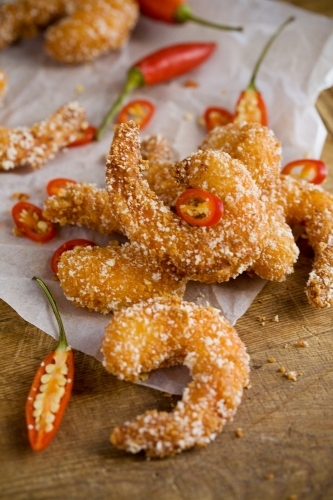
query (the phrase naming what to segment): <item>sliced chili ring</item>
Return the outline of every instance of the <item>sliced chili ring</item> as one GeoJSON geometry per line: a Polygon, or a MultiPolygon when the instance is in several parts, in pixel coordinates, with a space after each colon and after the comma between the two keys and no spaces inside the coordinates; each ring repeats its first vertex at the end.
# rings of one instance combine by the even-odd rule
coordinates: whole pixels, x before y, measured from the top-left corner
{"type": "Polygon", "coordinates": [[[205,125],[208,131],[209,131],[218,126],[223,126],[233,122],[233,116],[231,112],[224,108],[218,107],[209,107],[205,110],[204,117],[205,125]]]}
{"type": "Polygon", "coordinates": [[[89,240],[85,239],[74,239],[66,242],[61,245],[54,253],[51,260],[51,268],[54,273],[57,274],[58,270],[58,265],[62,254],[66,251],[71,250],[78,246],[82,247],[91,246],[95,246],[97,245],[93,242],[89,240]]]}
{"type": "Polygon", "coordinates": [[[67,147],[73,147],[82,146],[90,143],[95,139],[96,131],[97,133],[97,128],[92,125],[88,125],[87,127],[81,130],[78,134],[76,139],[67,145],[67,147]]]}
{"type": "Polygon", "coordinates": [[[326,165],[323,161],[319,160],[311,159],[301,159],[290,162],[284,166],[281,172],[284,175],[290,175],[297,179],[302,179],[314,184],[321,184],[327,177],[328,173],[328,169],[326,165]]]}
{"type": "Polygon", "coordinates": [[[39,243],[45,243],[53,239],[56,233],[55,225],[44,217],[40,208],[26,201],[21,201],[12,207],[12,217],[20,233],[32,240],[39,243]]]}
{"type": "Polygon", "coordinates": [[[142,129],[146,126],[151,119],[155,111],[155,106],[150,101],[142,99],[138,99],[130,102],[125,105],[119,113],[117,120],[118,124],[126,122],[132,120],[142,129]]]}
{"type": "Polygon", "coordinates": [[[65,178],[54,178],[49,181],[46,187],[46,189],[48,196],[58,195],[61,190],[66,188],[69,184],[75,184],[76,182],[77,181],[71,179],[65,178]]]}
{"type": "Polygon", "coordinates": [[[178,215],[186,222],[191,225],[208,227],[216,225],[220,220],[223,214],[223,203],[221,199],[212,193],[211,193],[199,188],[193,188],[181,193],[176,202],[175,208],[178,215]]]}

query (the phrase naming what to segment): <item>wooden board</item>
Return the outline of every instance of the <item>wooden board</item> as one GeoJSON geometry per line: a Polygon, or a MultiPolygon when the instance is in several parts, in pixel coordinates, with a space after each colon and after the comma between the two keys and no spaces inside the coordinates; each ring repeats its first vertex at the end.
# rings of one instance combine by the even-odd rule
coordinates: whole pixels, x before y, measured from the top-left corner
{"type": "MultiPolygon", "coordinates": [[[[237,329],[251,356],[251,388],[246,391],[234,422],[228,424],[221,435],[205,449],[189,451],[171,459],[147,462],[142,456],[131,456],[116,450],[109,442],[110,431],[115,426],[149,408],[169,410],[178,399],[150,389],[119,381],[107,373],[96,360],[76,351],[76,371],[73,395],[62,425],[52,445],[42,453],[33,453],[28,445],[24,415],[25,400],[35,371],[40,361],[55,345],[55,340],[21,319],[5,302],[0,301],[0,332],[1,354],[0,385],[0,498],[22,500],[94,499],[103,500],[218,500],[239,499],[250,500],[333,499],[333,309],[317,310],[308,304],[304,291],[304,286],[311,267],[311,258],[302,256],[296,266],[294,274],[281,284],[268,283],[246,314],[237,323],[237,329]],[[281,368],[298,373],[296,381],[287,380],[281,368]],[[308,347],[300,347],[298,341],[305,341],[308,347]],[[243,437],[236,437],[241,428],[243,437]]],[[[322,156],[332,170],[324,187],[333,192],[333,88],[322,93],[318,101],[318,108],[331,132],[327,139],[322,156]]],[[[332,0],[297,0],[290,3],[333,16],[332,0]]]]}

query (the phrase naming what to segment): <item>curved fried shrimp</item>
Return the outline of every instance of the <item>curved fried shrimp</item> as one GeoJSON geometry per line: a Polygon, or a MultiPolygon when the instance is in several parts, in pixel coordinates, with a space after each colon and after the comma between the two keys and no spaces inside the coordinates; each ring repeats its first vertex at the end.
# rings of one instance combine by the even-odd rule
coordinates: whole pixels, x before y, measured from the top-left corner
{"type": "Polygon", "coordinates": [[[45,36],[45,48],[49,55],[58,61],[69,64],[88,62],[105,53],[119,48],[127,41],[128,37],[138,18],[139,10],[136,0],[83,0],[71,15],[61,20],[47,29],[45,36]]]}
{"type": "Polygon", "coordinates": [[[150,187],[167,206],[172,206],[175,202],[178,196],[184,191],[184,187],[179,185],[172,174],[172,158],[171,149],[164,137],[160,135],[156,135],[142,141],[141,146],[141,152],[143,160],[148,160],[147,169],[143,172],[143,176],[147,181],[150,187]]]}
{"type": "Polygon", "coordinates": [[[283,207],[287,221],[290,225],[301,224],[304,226],[309,242],[314,251],[314,258],[313,267],[306,285],[306,292],[309,300],[315,307],[324,308],[333,306],[333,195],[325,190],[320,186],[314,185],[305,181],[295,179],[290,176],[281,175],[279,188],[275,194],[277,203],[283,207]]]}
{"type": "Polygon", "coordinates": [[[206,150],[211,148],[226,152],[243,163],[261,191],[261,199],[265,204],[267,214],[269,218],[269,230],[266,236],[266,242],[260,257],[251,268],[257,275],[265,279],[276,281],[281,281],[285,279],[287,274],[293,273],[293,266],[297,259],[299,254],[292,232],[285,220],[284,212],[272,200],[272,192],[277,189],[280,177],[281,157],[281,146],[273,131],[257,123],[240,124],[233,123],[222,127],[217,127],[208,133],[200,148],[206,150]]]}
{"type": "Polygon", "coordinates": [[[217,151],[197,152],[196,162],[211,174],[217,169],[221,171],[220,185],[214,190],[224,203],[224,216],[214,227],[192,227],[185,223],[161,202],[142,177],[142,169],[138,133],[138,128],[134,122],[128,122],[117,126],[106,167],[107,188],[111,206],[130,240],[136,243],[158,261],[167,261],[190,278],[209,283],[227,280],[238,275],[254,263],[260,255],[268,228],[264,207],[259,198],[259,191],[247,170],[241,163],[233,159],[227,154],[217,151]]]}
{"type": "Polygon", "coordinates": [[[19,127],[11,129],[4,127],[0,127],[0,170],[10,170],[19,167],[28,166],[34,169],[37,169],[44,165],[49,159],[53,158],[58,151],[75,139],[82,126],[85,122],[85,109],[77,102],[70,102],[59,109],[48,118],[42,122],[36,123],[30,127],[19,127]]]}
{"type": "Polygon", "coordinates": [[[58,267],[58,279],[66,297],[79,307],[85,307],[92,311],[96,311],[105,314],[133,304],[142,300],[146,300],[151,297],[175,295],[183,296],[185,289],[185,281],[170,269],[158,266],[133,245],[126,243],[122,246],[94,247],[78,247],[62,254],[58,267]]]}
{"type": "Polygon", "coordinates": [[[7,78],[5,73],[0,67],[0,99],[4,94],[5,93],[7,86],[7,78]]]}
{"type": "Polygon", "coordinates": [[[58,195],[54,195],[47,198],[44,203],[43,214],[47,219],[62,226],[69,225],[85,226],[98,231],[103,234],[109,235],[114,232],[122,234],[123,232],[120,225],[117,221],[109,204],[108,194],[105,189],[100,189],[91,184],[79,183],[74,184],[70,184],[60,191],[58,195]]]}
{"type": "Polygon", "coordinates": [[[18,0],[15,2],[8,2],[0,5],[0,49],[1,49],[21,38],[29,38],[35,36],[40,28],[45,27],[67,13],[68,4],[73,3],[73,0],[70,2],[63,0],[18,0]]]}
{"type": "Polygon", "coordinates": [[[189,368],[193,379],[184,391],[182,398],[171,413],[151,410],[113,430],[110,441],[117,447],[133,453],[144,451],[148,457],[163,457],[177,453],[195,446],[205,446],[215,438],[226,422],[232,419],[241,401],[243,389],[248,383],[249,371],[249,357],[244,346],[233,327],[214,308],[198,306],[175,298],[161,298],[134,305],[115,314],[106,329],[102,349],[106,369],[121,379],[136,381],[141,373],[146,373],[159,367],[182,362],[189,368]]]}
{"type": "Polygon", "coordinates": [[[269,193],[278,181],[281,165],[281,145],[271,129],[256,123],[248,123],[240,124],[232,123],[222,127],[217,127],[209,132],[199,148],[203,150],[212,149],[221,150],[231,155],[231,157],[239,160],[246,166],[257,185],[261,188],[263,195],[269,193]]]}

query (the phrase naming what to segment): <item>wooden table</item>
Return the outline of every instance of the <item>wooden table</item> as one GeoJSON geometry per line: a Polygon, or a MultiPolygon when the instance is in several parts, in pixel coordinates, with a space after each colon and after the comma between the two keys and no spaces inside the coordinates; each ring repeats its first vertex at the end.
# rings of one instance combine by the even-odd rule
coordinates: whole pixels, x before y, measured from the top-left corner
{"type": "MultiPolygon", "coordinates": [[[[311,267],[311,258],[302,255],[293,274],[282,284],[269,283],[237,324],[237,329],[251,356],[251,388],[246,391],[234,422],[227,425],[221,435],[205,449],[190,451],[166,460],[146,461],[144,457],[128,455],[113,448],[109,442],[110,431],[116,425],[151,407],[169,411],[176,398],[151,389],[119,381],[105,371],[101,364],[91,357],[76,351],[76,373],[72,399],[61,427],[51,446],[41,453],[31,452],[27,441],[24,406],[33,375],[40,361],[56,344],[52,338],[23,320],[5,303],[0,300],[0,331],[1,353],[0,388],[0,498],[20,500],[63,499],[154,500],[217,500],[242,499],[246,500],[333,499],[333,309],[317,310],[308,304],[304,291],[304,286],[311,267]],[[296,382],[287,379],[281,371],[281,367],[299,374],[296,382]],[[306,341],[307,347],[296,346],[298,341],[306,341]],[[240,428],[244,436],[238,438],[240,428]]],[[[333,192],[333,88],[322,93],[317,105],[330,131],[322,156],[332,171],[324,187],[333,192]]],[[[290,3],[333,16],[333,0],[295,0],[290,3]]]]}

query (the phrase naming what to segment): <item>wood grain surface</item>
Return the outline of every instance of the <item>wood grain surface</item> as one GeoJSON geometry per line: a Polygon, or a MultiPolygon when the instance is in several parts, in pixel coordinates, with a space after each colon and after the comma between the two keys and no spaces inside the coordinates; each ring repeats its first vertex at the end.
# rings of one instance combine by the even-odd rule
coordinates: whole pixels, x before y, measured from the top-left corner
{"type": "MultiPolygon", "coordinates": [[[[166,460],[148,461],[142,456],[127,455],[111,446],[109,436],[112,428],[149,408],[169,410],[177,399],[151,389],[119,381],[109,373],[93,358],[76,351],[76,370],[73,394],[62,424],[51,446],[41,453],[33,453],[28,445],[24,413],[25,400],[34,374],[41,360],[56,344],[52,338],[23,320],[4,302],[0,300],[0,332],[1,354],[0,385],[0,498],[19,500],[96,499],[119,500],[333,500],[333,309],[317,310],[308,304],[304,289],[312,258],[305,253],[299,259],[294,274],[281,284],[268,283],[247,312],[237,323],[237,329],[251,356],[251,388],[246,391],[234,421],[205,449],[195,449],[166,460]],[[296,382],[289,380],[282,372],[281,368],[298,373],[296,382]],[[301,347],[298,341],[305,341],[308,347],[301,347]]],[[[322,157],[330,167],[330,175],[324,186],[333,193],[333,88],[321,93],[317,105],[329,132],[322,157]]],[[[296,0],[288,2],[333,17],[333,0],[296,0]]]]}

